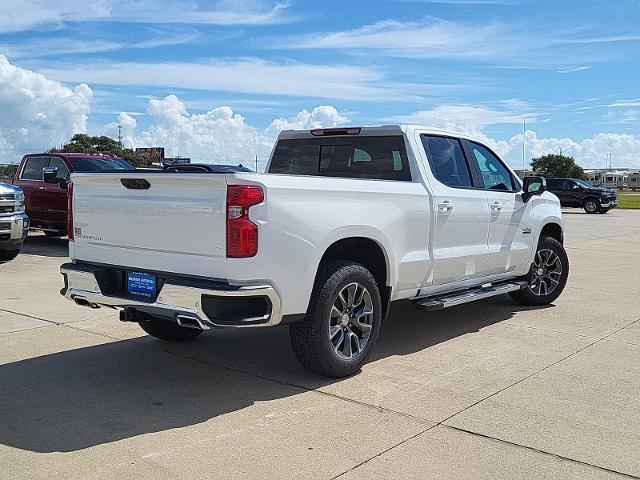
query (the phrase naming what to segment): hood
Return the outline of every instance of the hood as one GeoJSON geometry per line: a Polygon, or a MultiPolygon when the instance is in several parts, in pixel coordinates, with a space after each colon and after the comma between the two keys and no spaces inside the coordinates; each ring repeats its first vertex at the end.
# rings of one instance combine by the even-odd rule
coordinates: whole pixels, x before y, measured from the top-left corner
{"type": "Polygon", "coordinates": [[[18,186],[13,185],[4,183],[0,183],[0,194],[10,194],[21,193],[22,189],[18,186]]]}
{"type": "Polygon", "coordinates": [[[598,193],[604,193],[612,195],[614,195],[618,192],[614,189],[598,187],[594,187],[588,190],[598,193]]]}

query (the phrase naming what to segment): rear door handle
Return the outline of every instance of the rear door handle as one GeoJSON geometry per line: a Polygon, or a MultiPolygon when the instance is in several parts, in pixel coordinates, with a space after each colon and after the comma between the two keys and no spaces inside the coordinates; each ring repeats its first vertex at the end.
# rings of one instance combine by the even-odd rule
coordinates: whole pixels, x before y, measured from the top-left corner
{"type": "Polygon", "coordinates": [[[453,209],[453,203],[447,200],[444,201],[438,204],[438,211],[442,213],[446,213],[452,211],[453,209]]]}
{"type": "Polygon", "coordinates": [[[46,190],[46,187],[44,186],[39,186],[38,189],[41,190],[46,190]]]}
{"type": "Polygon", "coordinates": [[[498,212],[502,210],[503,205],[499,202],[495,202],[491,204],[491,208],[492,212],[498,212]]]}

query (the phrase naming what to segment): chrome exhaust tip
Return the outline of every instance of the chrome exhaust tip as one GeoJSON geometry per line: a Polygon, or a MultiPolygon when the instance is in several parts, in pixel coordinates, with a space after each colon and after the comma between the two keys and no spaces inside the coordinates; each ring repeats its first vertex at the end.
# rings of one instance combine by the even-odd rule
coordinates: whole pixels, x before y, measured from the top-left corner
{"type": "Polygon", "coordinates": [[[100,308],[100,306],[96,304],[90,303],[86,298],[78,296],[73,296],[73,300],[77,305],[87,307],[94,309],[96,309],[100,308]]]}
{"type": "Polygon", "coordinates": [[[198,317],[185,315],[177,315],[176,320],[178,324],[183,327],[196,329],[199,330],[209,330],[210,327],[202,322],[198,317]]]}

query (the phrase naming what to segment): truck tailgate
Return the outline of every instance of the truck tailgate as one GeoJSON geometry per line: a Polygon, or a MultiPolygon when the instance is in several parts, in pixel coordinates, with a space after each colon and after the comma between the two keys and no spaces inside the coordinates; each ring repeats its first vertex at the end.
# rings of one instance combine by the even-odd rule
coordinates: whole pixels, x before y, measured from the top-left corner
{"type": "Polygon", "coordinates": [[[75,238],[69,254],[76,260],[167,272],[175,272],[221,279],[226,277],[226,175],[150,173],[140,171],[133,173],[109,174],[74,174],[73,179],[73,209],[75,238]]]}

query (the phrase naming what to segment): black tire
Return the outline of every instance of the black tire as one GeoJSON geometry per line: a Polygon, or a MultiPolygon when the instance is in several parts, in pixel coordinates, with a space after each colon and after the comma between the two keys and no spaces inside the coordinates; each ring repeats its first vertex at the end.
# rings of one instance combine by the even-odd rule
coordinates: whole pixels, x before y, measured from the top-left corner
{"type": "Polygon", "coordinates": [[[510,296],[520,304],[528,306],[537,306],[548,305],[557,299],[565,288],[569,272],[569,261],[565,250],[562,244],[557,240],[551,237],[544,237],[539,241],[536,255],[541,251],[546,251],[551,250],[558,258],[562,266],[562,270],[554,290],[545,295],[535,293],[532,287],[533,280],[535,273],[535,264],[532,265],[529,273],[526,278],[527,282],[527,286],[521,290],[509,293],[510,296]]]}
{"type": "Polygon", "coordinates": [[[181,326],[174,322],[162,320],[145,320],[140,322],[139,323],[140,327],[148,334],[152,336],[165,341],[176,342],[187,341],[195,338],[202,334],[204,331],[181,326]]]}
{"type": "Polygon", "coordinates": [[[600,205],[598,199],[594,198],[587,198],[584,203],[583,206],[584,209],[587,214],[593,214],[597,213],[600,209],[600,205]]]}
{"type": "Polygon", "coordinates": [[[52,238],[60,238],[66,236],[67,233],[66,232],[58,231],[44,231],[45,236],[52,238]]]}
{"type": "Polygon", "coordinates": [[[15,250],[0,250],[0,260],[5,261],[9,261],[15,259],[21,251],[22,250],[19,249],[15,250]]]}
{"type": "MultiPolygon", "coordinates": [[[[358,372],[369,356],[376,342],[379,333],[382,316],[382,304],[378,285],[369,271],[363,265],[346,261],[331,261],[322,265],[318,273],[307,312],[304,320],[290,326],[290,338],[293,350],[300,364],[309,371],[329,377],[342,378],[358,372]],[[354,283],[365,289],[372,313],[366,317],[370,328],[367,333],[357,327],[359,320],[353,320],[354,323],[331,325],[334,304],[340,301],[337,296],[354,283]],[[333,344],[329,334],[332,329],[342,329],[341,337],[344,349],[338,352],[339,347],[333,344]],[[352,343],[352,336],[359,331],[363,336],[364,347],[358,338],[356,343],[352,343]],[[350,359],[342,356],[347,348],[346,338],[349,338],[348,351],[353,355],[350,359]],[[355,344],[358,351],[355,355],[352,350],[355,344]]],[[[361,303],[352,303],[353,307],[345,310],[355,312],[358,305],[365,305],[365,294],[362,293],[361,303]]],[[[350,322],[348,314],[344,314],[342,320],[350,322]]]]}

